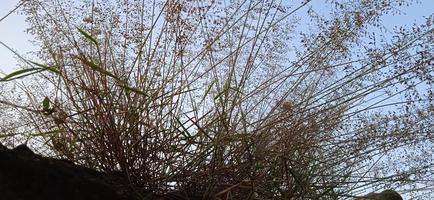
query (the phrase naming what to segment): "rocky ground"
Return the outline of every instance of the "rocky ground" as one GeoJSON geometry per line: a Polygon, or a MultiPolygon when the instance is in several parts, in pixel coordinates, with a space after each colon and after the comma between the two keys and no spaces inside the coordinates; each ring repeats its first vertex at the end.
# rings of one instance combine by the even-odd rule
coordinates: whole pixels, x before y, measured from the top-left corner
{"type": "MultiPolygon", "coordinates": [[[[0,199],[15,200],[57,200],[61,199],[66,200],[137,200],[132,195],[129,184],[118,175],[111,175],[75,165],[75,164],[67,160],[48,158],[35,154],[26,145],[21,145],[13,149],[9,149],[0,144],[0,199]]],[[[160,196],[150,193],[141,195],[143,200],[161,200],[168,199],[179,200],[192,198],[185,197],[175,192],[167,195],[160,196]]]]}
{"type": "Polygon", "coordinates": [[[57,199],[74,200],[78,199],[87,200],[127,200],[132,199],[118,187],[122,184],[112,181],[114,179],[103,173],[75,165],[73,163],[66,160],[47,158],[34,154],[26,145],[21,145],[12,150],[0,145],[0,195],[1,199],[16,200],[25,200],[29,199],[40,200],[52,200],[57,199]]]}

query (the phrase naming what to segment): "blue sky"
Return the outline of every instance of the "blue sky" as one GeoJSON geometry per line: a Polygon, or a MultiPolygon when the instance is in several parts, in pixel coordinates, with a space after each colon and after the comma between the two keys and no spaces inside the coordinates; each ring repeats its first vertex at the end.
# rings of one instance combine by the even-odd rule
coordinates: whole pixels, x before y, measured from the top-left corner
{"type": "MultiPolygon", "coordinates": [[[[24,32],[28,26],[25,21],[25,17],[15,12],[0,22],[0,41],[11,47],[19,53],[26,57],[28,52],[38,49],[29,42],[32,38],[32,36],[24,32]]],[[[387,16],[383,18],[384,25],[390,30],[392,30],[394,26],[398,26],[407,24],[410,25],[416,22],[423,22],[424,18],[434,13],[434,0],[422,0],[417,3],[408,7],[398,8],[406,14],[397,16],[387,16]]],[[[0,45],[0,72],[7,73],[19,67],[14,54],[4,47],[0,45]]],[[[19,0],[0,0],[0,18],[1,18],[11,11],[19,2],[19,0]]],[[[318,0],[314,0],[311,4],[315,4],[318,0]]]]}
{"type": "MultiPolygon", "coordinates": [[[[13,48],[19,53],[24,55],[28,52],[36,49],[29,41],[32,37],[24,32],[27,27],[24,16],[20,15],[16,12],[14,12],[2,21],[0,23],[0,41],[13,48]]],[[[0,45],[0,72],[9,72],[17,68],[17,63],[14,54],[4,47],[0,45]]],[[[0,0],[0,19],[4,17],[8,13],[18,4],[19,0],[0,0]]]]}

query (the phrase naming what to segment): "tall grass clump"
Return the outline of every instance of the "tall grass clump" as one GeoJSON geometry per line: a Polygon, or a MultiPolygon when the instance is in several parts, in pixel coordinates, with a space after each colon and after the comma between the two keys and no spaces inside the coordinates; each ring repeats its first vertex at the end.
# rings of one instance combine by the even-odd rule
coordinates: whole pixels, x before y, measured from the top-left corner
{"type": "MultiPolygon", "coordinates": [[[[418,128],[432,124],[432,97],[413,82],[430,85],[432,81],[432,27],[423,25],[419,30],[411,29],[413,36],[402,33],[405,37],[379,47],[369,42],[368,27],[380,26],[379,18],[401,2],[387,3],[372,1],[331,3],[330,14],[318,13],[309,1],[300,1],[292,5],[285,1],[202,1],[175,0],[109,1],[90,0],[82,1],[34,0],[26,2],[23,9],[40,50],[36,53],[42,64],[28,62],[30,69],[39,69],[37,79],[44,88],[24,90],[29,100],[22,120],[28,123],[27,127],[37,133],[30,138],[40,141],[56,155],[97,170],[122,173],[136,190],[139,197],[145,189],[161,193],[179,190],[209,198],[230,199],[336,199],[370,187],[380,187],[390,184],[406,185],[411,175],[431,174],[422,170],[424,166],[411,164],[396,171],[382,162],[400,153],[398,149],[434,139],[428,130],[420,132],[418,128]],[[383,108],[395,105],[393,112],[386,113],[383,108]],[[384,178],[380,182],[371,172],[384,178]]],[[[7,80],[31,72],[27,70],[2,79],[7,80]]],[[[19,102],[8,106],[21,111],[19,102]]],[[[31,87],[22,82],[24,88],[31,87]]]]}

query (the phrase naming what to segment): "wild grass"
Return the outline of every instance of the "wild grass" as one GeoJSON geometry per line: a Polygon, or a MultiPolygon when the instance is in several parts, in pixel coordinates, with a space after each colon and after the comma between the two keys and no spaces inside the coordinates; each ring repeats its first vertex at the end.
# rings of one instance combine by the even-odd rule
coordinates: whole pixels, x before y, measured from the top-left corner
{"type": "MultiPolygon", "coordinates": [[[[309,5],[309,1],[290,6],[274,1],[235,1],[231,3],[209,1],[126,1],[122,3],[99,1],[87,1],[81,4],[53,0],[27,2],[24,10],[32,27],[29,32],[36,35],[41,47],[38,54],[45,64],[31,63],[32,67],[18,71],[3,78],[4,81],[37,71],[40,79],[51,87],[43,93],[26,92],[30,98],[35,100],[28,110],[28,119],[38,138],[59,156],[92,168],[108,172],[121,171],[137,190],[148,189],[160,193],[176,190],[192,190],[188,192],[221,199],[335,199],[358,189],[375,185],[375,178],[363,183],[366,158],[377,158],[403,144],[422,140],[422,135],[409,138],[397,133],[398,129],[375,126],[381,116],[369,115],[370,105],[374,106],[396,93],[372,102],[367,97],[402,82],[400,78],[411,74],[413,68],[405,69],[395,77],[382,76],[380,70],[385,62],[395,65],[401,60],[393,58],[394,54],[384,50],[382,57],[366,56],[361,59],[354,59],[351,45],[358,45],[366,24],[372,23],[385,8],[372,1],[366,4],[345,4],[337,9],[343,13],[319,26],[318,33],[305,33],[297,49],[289,53],[296,13],[309,5]]],[[[420,32],[412,41],[422,41],[427,33],[420,32]]],[[[421,113],[418,119],[429,121],[427,114],[421,113]]],[[[397,182],[394,176],[383,181],[393,183],[397,182]]],[[[392,116],[385,116],[384,121],[393,121],[392,116]]],[[[12,104],[17,109],[22,108],[17,104],[12,104]]],[[[315,20],[321,19],[310,13],[315,20]]]]}

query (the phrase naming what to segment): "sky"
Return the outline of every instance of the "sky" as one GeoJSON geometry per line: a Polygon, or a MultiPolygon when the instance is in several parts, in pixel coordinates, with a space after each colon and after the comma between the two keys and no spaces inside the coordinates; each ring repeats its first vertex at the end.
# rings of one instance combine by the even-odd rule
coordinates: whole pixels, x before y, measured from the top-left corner
{"type": "MultiPolygon", "coordinates": [[[[31,44],[32,36],[26,33],[25,30],[29,27],[25,21],[25,17],[17,12],[14,12],[0,22],[0,41],[12,48],[20,54],[28,58],[29,52],[37,50],[37,47],[31,44]]],[[[406,7],[398,8],[407,13],[397,16],[387,16],[383,18],[383,24],[390,30],[392,30],[394,26],[408,24],[410,25],[416,22],[423,22],[424,18],[434,13],[434,0],[420,0],[419,3],[406,7]]],[[[4,75],[1,73],[8,73],[23,66],[19,66],[16,56],[6,48],[0,44],[0,76],[4,75]]],[[[2,18],[19,4],[20,0],[0,0],[0,19],[2,18]]],[[[321,1],[319,0],[313,0],[312,4],[321,1]]]]}
{"type": "MultiPolygon", "coordinates": [[[[28,26],[25,21],[25,17],[15,12],[6,18],[0,21],[0,42],[4,43],[15,50],[19,53],[25,55],[27,52],[36,50],[37,48],[32,45],[29,40],[33,39],[30,35],[24,32],[28,26]]],[[[16,59],[13,53],[6,48],[0,44],[0,74],[2,72],[6,73],[10,72],[14,69],[18,68],[17,64],[16,59]]],[[[8,13],[15,8],[15,7],[19,2],[19,0],[0,0],[0,19],[4,17],[8,13]]]]}

